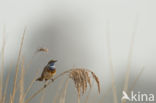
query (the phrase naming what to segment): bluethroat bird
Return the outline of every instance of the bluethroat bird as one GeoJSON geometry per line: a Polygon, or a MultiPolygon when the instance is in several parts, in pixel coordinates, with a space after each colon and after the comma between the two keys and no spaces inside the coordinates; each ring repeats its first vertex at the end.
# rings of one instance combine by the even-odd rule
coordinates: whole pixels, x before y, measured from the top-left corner
{"type": "MultiPolygon", "coordinates": [[[[57,60],[50,60],[46,66],[44,68],[41,75],[37,80],[37,81],[41,81],[45,80],[46,81],[51,79],[56,73],[55,62],[56,64],[57,60]]],[[[53,80],[53,79],[52,78],[52,80],[53,80]]]]}

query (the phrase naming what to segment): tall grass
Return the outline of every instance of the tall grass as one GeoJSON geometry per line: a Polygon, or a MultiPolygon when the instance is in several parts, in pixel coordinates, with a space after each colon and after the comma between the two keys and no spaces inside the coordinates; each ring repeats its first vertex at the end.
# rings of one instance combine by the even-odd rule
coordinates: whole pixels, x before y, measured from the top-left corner
{"type": "Polygon", "coordinates": [[[106,28],[107,32],[107,45],[108,51],[109,61],[111,74],[112,84],[112,89],[113,93],[114,103],[118,103],[118,100],[117,97],[118,99],[117,94],[116,85],[115,81],[114,68],[112,60],[112,56],[111,51],[112,53],[110,43],[110,29],[109,31],[110,27],[110,23],[111,22],[107,21],[107,30],[106,28]]]}
{"type": "MultiPolygon", "coordinates": [[[[11,69],[9,71],[5,82],[3,81],[4,67],[4,58],[5,42],[5,38],[3,38],[3,42],[1,56],[1,66],[0,87],[0,103],[6,103],[6,98],[9,98],[6,96],[10,95],[9,102],[10,103],[17,103],[17,100],[14,99],[16,98],[18,99],[18,103],[28,103],[40,93],[48,86],[54,81],[50,81],[37,91],[31,96],[28,96],[28,98],[26,98],[27,95],[30,90],[31,88],[32,90],[32,85],[33,85],[37,76],[34,77],[28,87],[26,87],[27,89],[25,90],[24,80],[25,76],[25,66],[24,55],[23,57],[22,52],[24,41],[25,36],[26,32],[26,30],[25,28],[22,36],[20,45],[19,50],[16,66],[14,78],[12,86],[11,86],[13,90],[12,91],[7,91],[8,89],[8,85],[10,77],[10,73],[11,69]],[[5,89],[3,86],[3,82],[5,85],[5,89]],[[16,92],[19,90],[19,93],[16,92]],[[2,89],[4,88],[4,90],[2,89]]],[[[66,82],[65,83],[64,89],[63,89],[61,98],[60,99],[60,103],[65,103],[65,98],[66,96],[69,79],[73,80],[74,83],[77,90],[78,98],[78,103],[80,102],[80,93],[85,93],[87,88],[87,84],[89,84],[91,88],[91,82],[89,74],[93,76],[91,77],[96,81],[98,88],[99,93],[100,91],[100,83],[97,76],[96,77],[95,73],[90,70],[81,68],[74,68],[69,70],[68,70],[56,76],[54,79],[55,80],[62,76],[67,75],[68,75],[68,78],[66,82]]],[[[42,96],[41,99],[41,103],[45,102],[44,101],[44,96],[42,96]]],[[[41,50],[37,52],[44,51],[45,53],[45,49],[38,49],[41,50]]],[[[6,36],[4,35],[3,35],[4,37],[6,36]]],[[[47,48],[46,51],[47,53],[47,48]]]]}
{"type": "MultiPolygon", "coordinates": [[[[22,36],[20,45],[19,50],[18,57],[15,70],[14,80],[12,85],[11,86],[13,90],[12,91],[8,91],[8,88],[11,72],[13,70],[9,69],[5,81],[3,80],[4,74],[4,65],[5,43],[5,34],[4,32],[3,38],[3,42],[1,50],[1,62],[0,85],[0,103],[18,103],[31,103],[29,102],[33,99],[51,84],[56,80],[61,77],[66,75],[67,77],[66,81],[64,81],[66,85],[62,85],[64,88],[61,93],[62,94],[60,97],[58,93],[54,93],[56,94],[56,96],[52,102],[53,103],[57,103],[57,99],[59,99],[59,103],[65,103],[67,91],[69,80],[73,80],[72,81],[75,85],[75,87],[77,91],[77,97],[78,99],[74,102],[80,103],[81,94],[82,94],[86,93],[87,88],[90,87],[88,94],[85,99],[84,103],[88,103],[89,101],[89,97],[91,93],[92,87],[92,80],[95,80],[96,84],[98,89],[96,90],[100,93],[101,92],[100,87],[100,82],[97,75],[95,75],[95,73],[88,69],[80,68],[73,68],[63,72],[57,75],[53,78],[53,81],[49,81],[42,87],[31,95],[28,95],[28,94],[32,88],[35,81],[39,72],[36,73],[36,74],[30,83],[29,86],[25,87],[24,79],[26,78],[25,71],[25,62],[24,57],[22,53],[23,46],[24,42],[25,35],[26,33],[26,29],[25,29],[22,36]],[[16,102],[15,98],[17,98],[18,96],[18,100],[16,102]],[[19,91],[19,93],[16,92],[19,91]]],[[[110,64],[110,68],[112,80],[112,87],[102,96],[105,97],[109,92],[110,94],[110,89],[112,89],[114,98],[114,103],[118,103],[118,99],[117,95],[115,79],[114,70],[112,59],[110,43],[109,30],[109,26],[108,24],[107,38],[109,58],[110,64]]],[[[128,86],[128,82],[130,69],[130,63],[128,66],[128,71],[125,78],[124,90],[127,90],[128,86]]],[[[131,86],[130,90],[133,90],[143,71],[143,69],[142,69],[134,81],[134,82],[131,86]]],[[[37,50],[37,54],[39,52],[48,52],[48,49],[41,48],[37,50]]],[[[43,95],[41,97],[40,103],[44,103],[45,97],[45,93],[43,93],[43,95]]],[[[101,99],[99,103],[103,103],[104,99],[101,99]]],[[[129,54],[129,59],[132,55],[133,54],[129,54]]],[[[58,88],[61,88],[61,84],[59,84],[60,87],[58,88]]],[[[63,80],[62,82],[59,83],[63,83],[63,80]]],[[[130,62],[131,58],[129,61],[130,62]]],[[[31,62],[30,65],[32,62],[31,60],[31,62]]]]}
{"type": "Polygon", "coordinates": [[[22,40],[21,40],[19,52],[16,66],[16,70],[14,79],[13,90],[11,97],[11,103],[14,103],[14,100],[16,92],[16,90],[17,78],[19,71],[20,59],[21,59],[22,49],[24,40],[26,29],[25,29],[23,33],[22,40]]]}
{"type": "MultiPolygon", "coordinates": [[[[125,78],[123,91],[128,92],[129,87],[128,89],[129,83],[130,71],[132,62],[132,58],[134,46],[135,38],[138,24],[138,14],[136,17],[136,21],[134,23],[134,29],[132,33],[132,36],[130,44],[129,52],[128,57],[127,70],[125,74],[125,78]]],[[[126,103],[126,100],[122,100],[122,103],[126,103]]]]}

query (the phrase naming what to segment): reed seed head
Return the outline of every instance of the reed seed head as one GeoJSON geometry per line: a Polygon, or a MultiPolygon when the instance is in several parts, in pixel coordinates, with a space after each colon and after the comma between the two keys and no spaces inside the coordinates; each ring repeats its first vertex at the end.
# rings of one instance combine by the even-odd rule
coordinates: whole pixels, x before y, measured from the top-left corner
{"type": "Polygon", "coordinates": [[[79,96],[80,96],[82,92],[83,95],[86,91],[89,84],[90,89],[92,87],[91,83],[91,79],[90,75],[92,75],[93,79],[96,81],[99,93],[100,93],[100,83],[98,78],[95,74],[95,73],[89,70],[80,68],[75,68],[77,69],[72,69],[69,74],[69,78],[71,78],[74,82],[76,88],[79,96]]]}
{"type": "Polygon", "coordinates": [[[47,53],[48,52],[48,48],[40,48],[36,50],[38,51],[36,52],[46,52],[47,53]]]}

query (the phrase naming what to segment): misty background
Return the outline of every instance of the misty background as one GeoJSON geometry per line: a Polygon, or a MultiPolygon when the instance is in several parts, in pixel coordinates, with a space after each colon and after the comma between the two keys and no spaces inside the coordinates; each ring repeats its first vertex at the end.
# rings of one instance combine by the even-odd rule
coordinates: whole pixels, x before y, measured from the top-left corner
{"type": "MultiPolygon", "coordinates": [[[[111,75],[109,63],[109,59],[107,41],[108,40],[107,35],[109,30],[110,38],[110,42],[113,66],[118,95],[119,102],[122,94],[123,85],[128,62],[128,56],[132,35],[135,34],[135,38],[134,42],[130,78],[130,87],[133,82],[142,68],[145,67],[144,71],[136,85],[134,91],[140,91],[143,93],[151,93],[156,94],[156,84],[155,77],[156,67],[155,63],[156,59],[156,29],[155,31],[156,23],[155,17],[156,18],[155,8],[156,1],[152,0],[92,0],[94,1],[84,0],[75,1],[69,0],[64,1],[62,0],[16,0],[12,1],[6,0],[0,0],[0,48],[2,45],[2,36],[5,28],[6,43],[5,56],[5,72],[7,72],[9,68],[15,69],[16,62],[21,38],[25,26],[27,27],[23,50],[23,54],[25,59],[26,79],[25,86],[29,85],[35,74],[38,69],[40,73],[49,60],[53,58],[58,60],[57,66],[57,74],[74,67],[88,68],[95,72],[99,78],[101,82],[102,93],[98,95],[96,85],[89,100],[93,102],[104,98],[106,102],[113,102],[112,96],[112,92],[109,92],[105,98],[103,96],[110,87],[111,89],[111,75]],[[34,52],[41,47],[48,48],[49,52],[47,53],[40,53],[34,56],[34,52]],[[30,64],[31,60],[34,62],[30,66],[30,68],[26,68],[30,64]]],[[[45,90],[46,96],[45,103],[50,103],[55,95],[59,80],[54,84],[53,84],[45,90]]],[[[76,96],[76,91],[71,82],[67,95],[67,103],[73,103],[77,97],[76,96]]],[[[36,82],[33,87],[32,93],[43,85],[43,83],[36,82]]],[[[37,96],[31,103],[36,103],[40,96],[37,96]]]]}

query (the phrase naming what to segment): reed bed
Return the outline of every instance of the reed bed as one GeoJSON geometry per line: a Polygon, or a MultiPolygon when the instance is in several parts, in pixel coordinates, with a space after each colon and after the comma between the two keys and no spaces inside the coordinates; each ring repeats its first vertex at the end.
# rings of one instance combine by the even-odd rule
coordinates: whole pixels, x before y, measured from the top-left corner
{"type": "MultiPolygon", "coordinates": [[[[26,97],[31,88],[34,83],[37,76],[36,75],[30,84],[25,91],[25,87],[24,85],[25,71],[25,65],[24,56],[22,56],[22,52],[24,41],[25,36],[26,32],[26,29],[25,29],[22,36],[19,51],[16,66],[14,78],[14,81],[12,85],[13,88],[12,92],[8,91],[7,92],[8,87],[8,83],[10,78],[10,72],[8,72],[6,81],[5,82],[5,88],[3,91],[3,79],[4,61],[4,57],[5,43],[5,39],[2,40],[4,40],[3,43],[1,55],[2,55],[1,60],[1,71],[0,84],[1,82],[0,89],[0,103],[6,103],[6,98],[9,99],[5,96],[8,96],[8,92],[10,96],[9,101],[9,103],[15,103],[15,99],[18,95],[19,96],[18,101],[18,103],[28,103],[43,90],[53,82],[60,77],[66,75],[68,76],[68,78],[67,80],[64,88],[62,97],[60,99],[60,103],[65,103],[65,98],[67,91],[66,92],[68,85],[69,79],[70,79],[74,82],[76,90],[77,90],[78,97],[78,101],[79,101],[81,92],[83,95],[86,91],[88,87],[89,84],[90,88],[92,87],[91,82],[91,76],[90,78],[89,73],[95,81],[96,81],[98,89],[99,94],[100,92],[100,82],[98,78],[95,74],[95,73],[88,69],[80,68],[73,68],[63,72],[64,73],[58,74],[60,75],[55,76],[54,81],[50,81],[37,91],[31,96],[27,98],[26,97]],[[19,89],[19,94],[17,94],[17,92],[19,89]]],[[[48,52],[48,49],[46,48],[39,48],[35,53],[35,54],[41,52],[48,52]]],[[[44,99],[44,98],[42,96],[41,101],[42,103],[44,99]]]]}
{"type": "MultiPolygon", "coordinates": [[[[28,95],[28,94],[32,88],[37,76],[38,72],[36,74],[30,83],[28,87],[25,87],[24,79],[26,78],[25,75],[25,62],[24,57],[22,53],[23,46],[24,42],[25,35],[26,33],[26,29],[25,29],[21,38],[21,41],[19,49],[18,57],[16,65],[14,78],[12,86],[12,91],[8,91],[8,87],[10,78],[10,72],[12,71],[11,68],[7,74],[5,81],[4,80],[4,65],[5,43],[5,34],[4,32],[3,38],[3,42],[1,52],[1,62],[0,85],[0,103],[30,103],[32,99],[33,99],[45,89],[57,80],[62,77],[65,76],[68,78],[64,81],[65,83],[64,87],[61,93],[62,95],[59,97],[58,95],[60,94],[56,93],[57,94],[52,103],[56,103],[57,101],[57,99],[59,99],[59,103],[65,103],[66,99],[66,96],[68,92],[67,89],[70,81],[74,84],[77,95],[77,100],[75,100],[75,103],[80,103],[81,97],[82,95],[86,93],[88,88],[90,88],[87,96],[85,100],[85,103],[88,103],[91,92],[93,85],[93,81],[95,81],[97,88],[97,92],[99,93],[103,92],[101,90],[100,84],[101,84],[98,77],[94,72],[89,69],[83,68],[79,68],[73,67],[75,68],[70,69],[59,74],[54,77],[53,80],[49,80],[45,85],[31,95],[28,95]],[[18,96],[18,101],[15,101],[15,97],[16,99],[18,96]]],[[[109,27],[107,32],[108,34],[108,42],[107,40],[108,46],[109,58],[110,64],[110,68],[112,80],[112,86],[104,96],[105,98],[105,95],[111,92],[110,90],[111,88],[113,93],[114,99],[114,103],[118,103],[117,91],[116,87],[114,71],[113,68],[114,70],[112,59],[111,50],[110,48],[109,27]]],[[[130,48],[130,52],[129,54],[127,70],[125,79],[124,88],[123,90],[128,91],[128,84],[130,68],[132,52],[132,48],[134,44],[133,45],[134,39],[134,35],[133,35],[131,44],[130,48]]],[[[143,69],[142,68],[140,72],[138,75],[134,81],[134,82],[130,88],[129,91],[133,90],[143,71],[143,69]]],[[[43,52],[48,53],[48,48],[38,48],[34,55],[36,55],[38,53],[43,52]]],[[[40,103],[44,103],[45,97],[45,91],[41,97],[40,103]]],[[[98,103],[102,103],[104,99],[103,99],[98,103]]],[[[122,101],[122,103],[124,103],[127,101],[122,101]]],[[[32,62],[30,59],[31,62],[30,65],[32,62]]],[[[30,66],[29,64],[28,68],[30,66]]]]}

